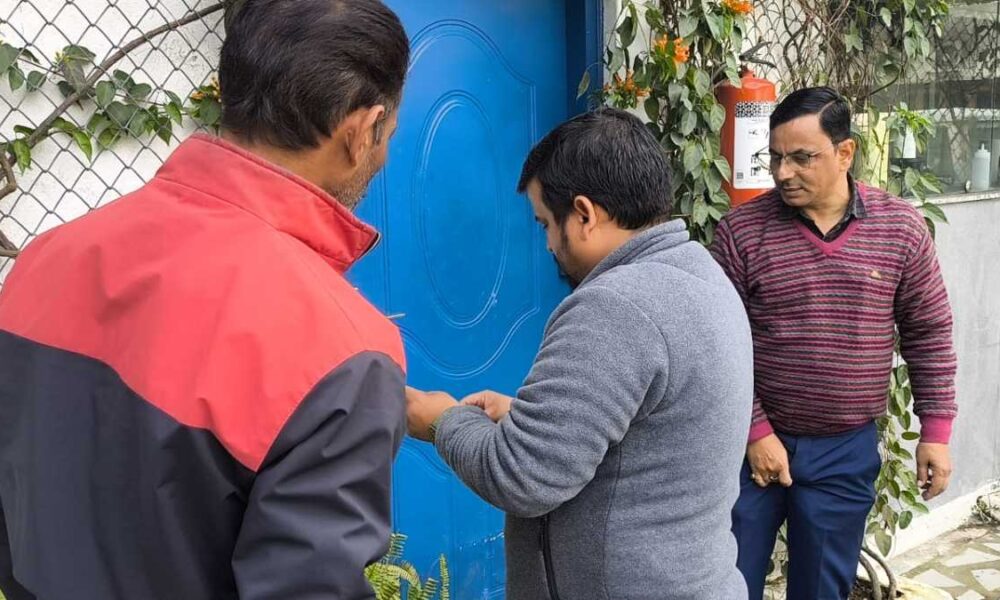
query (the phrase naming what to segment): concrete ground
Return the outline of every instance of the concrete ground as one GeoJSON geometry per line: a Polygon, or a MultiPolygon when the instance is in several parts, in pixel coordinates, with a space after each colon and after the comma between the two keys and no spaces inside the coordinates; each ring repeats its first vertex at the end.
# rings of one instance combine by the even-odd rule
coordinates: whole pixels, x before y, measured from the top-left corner
{"type": "Polygon", "coordinates": [[[910,579],[944,590],[957,600],[1000,600],[1000,524],[973,523],[936,539],[890,561],[895,571],[910,579]]]}

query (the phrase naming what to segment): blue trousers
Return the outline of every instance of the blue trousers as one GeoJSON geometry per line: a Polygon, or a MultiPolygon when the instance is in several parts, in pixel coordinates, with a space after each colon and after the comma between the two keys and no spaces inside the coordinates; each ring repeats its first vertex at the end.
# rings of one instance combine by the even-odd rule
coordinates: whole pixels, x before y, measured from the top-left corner
{"type": "Polygon", "coordinates": [[[788,555],[788,600],[843,600],[848,597],[854,582],[867,516],[875,500],[874,484],[881,466],[876,425],[871,423],[848,433],[826,437],[814,437],[777,434],[788,452],[793,485],[787,489],[776,483],[762,489],[751,480],[749,466],[745,460],[741,477],[741,493],[733,511],[733,531],[738,543],[738,567],[748,582],[750,600],[762,599],[765,579],[779,528],[787,519],[788,555]]]}

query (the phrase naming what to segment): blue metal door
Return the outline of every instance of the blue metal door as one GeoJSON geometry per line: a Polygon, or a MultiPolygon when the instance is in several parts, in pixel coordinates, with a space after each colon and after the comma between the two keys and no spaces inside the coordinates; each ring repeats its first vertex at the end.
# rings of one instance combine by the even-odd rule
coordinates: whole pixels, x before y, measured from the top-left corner
{"type": "MultiPolygon", "coordinates": [[[[538,138],[568,115],[566,0],[389,0],[406,25],[414,52],[397,131],[385,171],[374,183],[359,213],[383,232],[383,242],[351,275],[366,295],[388,314],[403,313],[399,321],[406,344],[410,384],[421,388],[445,390],[459,396],[486,388],[512,394],[525,376],[537,349],[545,319],[566,291],[559,281],[527,202],[514,191],[523,159],[538,138]]],[[[424,575],[431,573],[441,552],[450,560],[454,599],[502,598],[504,580],[502,514],[486,505],[451,474],[430,445],[407,439],[395,468],[394,527],[409,536],[405,554],[424,575]]]]}

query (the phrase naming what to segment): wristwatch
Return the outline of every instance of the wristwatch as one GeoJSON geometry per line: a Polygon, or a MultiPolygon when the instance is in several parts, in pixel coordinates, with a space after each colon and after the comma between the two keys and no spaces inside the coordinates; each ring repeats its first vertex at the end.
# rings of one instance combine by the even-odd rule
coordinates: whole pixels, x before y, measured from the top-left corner
{"type": "Polygon", "coordinates": [[[443,412],[431,423],[428,430],[430,439],[430,443],[435,444],[436,440],[437,432],[441,422],[448,413],[454,407],[449,408],[443,412]]]}

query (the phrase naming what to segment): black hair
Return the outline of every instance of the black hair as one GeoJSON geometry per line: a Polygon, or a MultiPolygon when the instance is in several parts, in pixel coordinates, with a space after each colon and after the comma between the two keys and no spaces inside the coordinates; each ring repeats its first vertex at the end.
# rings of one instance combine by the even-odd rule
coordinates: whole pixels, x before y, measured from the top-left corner
{"type": "Polygon", "coordinates": [[[770,129],[772,130],[790,121],[804,116],[819,115],[821,127],[832,142],[839,143],[851,137],[851,112],[847,101],[836,91],[829,87],[813,87],[795,90],[780,102],[770,116],[770,129]]]}
{"type": "Polygon", "coordinates": [[[409,61],[409,42],[399,17],[379,0],[248,0],[228,25],[219,65],[219,76],[223,109],[222,128],[248,141],[259,142],[291,150],[298,150],[317,146],[320,136],[328,136],[345,116],[358,109],[383,104],[390,110],[398,106],[409,61]]]}
{"type": "Polygon", "coordinates": [[[572,210],[574,198],[582,195],[602,207],[617,224],[632,231],[669,219],[672,201],[670,170],[664,151],[647,127],[635,115],[616,109],[605,108],[580,115],[560,125],[544,137],[530,152],[524,164],[517,191],[523,193],[534,178],[541,186],[543,201],[561,227],[572,210]]]}

